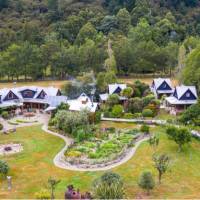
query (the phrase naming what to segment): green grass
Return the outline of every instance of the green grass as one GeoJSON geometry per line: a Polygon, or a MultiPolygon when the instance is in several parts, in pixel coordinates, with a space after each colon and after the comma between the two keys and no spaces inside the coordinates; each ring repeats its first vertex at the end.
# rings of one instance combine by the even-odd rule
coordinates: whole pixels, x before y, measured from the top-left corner
{"type": "Polygon", "coordinates": [[[4,88],[8,88],[19,87],[23,86],[27,85],[25,86],[30,86],[34,85],[35,86],[48,87],[53,86],[59,88],[63,88],[61,87],[67,83],[67,81],[64,81],[60,80],[62,81],[57,80],[59,81],[55,81],[51,80],[53,81],[33,81],[21,82],[17,82],[14,86],[13,82],[9,82],[1,83],[0,85],[0,89],[4,88]]]}
{"type": "MultiPolygon", "coordinates": [[[[6,181],[0,180],[0,199],[11,198],[35,198],[34,194],[42,188],[47,187],[47,179],[51,176],[61,180],[56,191],[56,198],[63,198],[66,187],[68,184],[72,184],[83,191],[90,190],[92,182],[95,178],[99,177],[103,172],[76,172],[60,169],[53,165],[53,158],[64,145],[64,141],[56,137],[47,134],[42,131],[40,126],[18,128],[17,133],[6,135],[0,135],[0,139],[1,143],[6,143],[13,142],[22,143],[24,147],[24,151],[18,154],[7,157],[0,157],[8,162],[11,168],[10,174],[13,178],[13,188],[11,192],[7,191],[7,186],[6,181]]],[[[193,140],[189,148],[185,147],[184,152],[180,153],[177,152],[177,146],[173,141],[169,141],[161,128],[155,128],[154,132],[159,133],[160,137],[159,152],[168,152],[172,159],[172,163],[169,171],[164,175],[162,184],[156,187],[149,198],[198,198],[200,194],[199,182],[200,178],[200,142],[193,140]]],[[[140,195],[144,196],[144,192],[137,186],[138,177],[143,170],[148,169],[152,171],[157,179],[157,172],[154,170],[151,158],[153,153],[152,149],[146,141],[138,149],[135,156],[128,162],[113,170],[118,173],[123,177],[125,184],[127,198],[134,198],[140,195]]]]}

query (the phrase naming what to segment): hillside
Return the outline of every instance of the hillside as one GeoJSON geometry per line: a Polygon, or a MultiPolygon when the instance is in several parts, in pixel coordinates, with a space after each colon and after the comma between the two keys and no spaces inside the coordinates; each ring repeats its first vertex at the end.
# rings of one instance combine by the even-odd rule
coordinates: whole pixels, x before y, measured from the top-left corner
{"type": "MultiPolygon", "coordinates": [[[[57,0],[0,0],[0,74],[2,79],[17,79],[20,77],[38,79],[50,77],[63,79],[68,75],[76,75],[80,73],[92,70],[96,73],[110,69],[114,69],[115,73],[122,75],[130,73],[151,73],[172,74],[180,61],[178,58],[180,47],[183,43],[187,53],[188,44],[186,40],[191,37],[198,37],[200,33],[200,4],[198,0],[164,0],[131,0],[65,0],[61,1],[57,0]],[[107,61],[108,56],[107,54],[108,38],[112,41],[113,56],[111,60],[107,61]],[[106,62],[112,66],[107,66],[106,62]]],[[[199,42],[193,42],[192,49],[199,42]]]]}

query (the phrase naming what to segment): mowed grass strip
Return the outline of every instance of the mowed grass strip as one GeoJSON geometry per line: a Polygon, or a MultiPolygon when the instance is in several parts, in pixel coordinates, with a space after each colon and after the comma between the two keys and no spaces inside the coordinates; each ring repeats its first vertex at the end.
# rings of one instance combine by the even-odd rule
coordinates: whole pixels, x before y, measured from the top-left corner
{"type": "MultiPolygon", "coordinates": [[[[92,181],[104,172],[78,172],[59,169],[53,165],[53,158],[60,150],[64,146],[64,142],[59,138],[49,135],[41,130],[40,126],[31,127],[19,128],[15,134],[4,135],[0,135],[0,143],[4,143],[15,142],[22,143],[24,147],[24,151],[18,154],[7,157],[0,157],[8,162],[11,168],[10,174],[13,178],[13,187],[12,191],[7,191],[7,182],[1,180],[0,185],[0,198],[34,198],[35,193],[41,189],[47,187],[47,181],[50,176],[61,180],[61,181],[56,190],[56,198],[63,198],[66,187],[69,184],[73,184],[76,188],[80,188],[83,192],[91,189],[92,181]]],[[[190,148],[186,147],[184,148],[184,152],[180,153],[177,152],[178,149],[176,144],[172,141],[168,140],[162,128],[154,128],[152,131],[159,134],[160,138],[160,143],[157,151],[161,153],[168,152],[172,159],[170,170],[163,176],[162,185],[156,185],[156,187],[149,198],[197,198],[200,196],[200,186],[199,182],[200,178],[200,142],[195,140],[192,141],[190,148]]],[[[135,198],[139,196],[145,197],[145,194],[137,185],[138,178],[141,172],[148,169],[152,171],[157,181],[157,173],[153,166],[152,157],[154,152],[147,141],[140,146],[135,155],[131,160],[115,169],[112,171],[119,173],[124,179],[127,198],[135,198]]]]}
{"type": "Polygon", "coordinates": [[[62,89],[61,88],[69,81],[62,80],[64,81],[60,80],[62,81],[57,80],[59,81],[34,81],[20,82],[16,82],[16,84],[13,84],[13,82],[10,82],[0,83],[0,89],[5,88],[21,87],[22,86],[34,86],[49,87],[53,86],[54,87],[62,89]]]}

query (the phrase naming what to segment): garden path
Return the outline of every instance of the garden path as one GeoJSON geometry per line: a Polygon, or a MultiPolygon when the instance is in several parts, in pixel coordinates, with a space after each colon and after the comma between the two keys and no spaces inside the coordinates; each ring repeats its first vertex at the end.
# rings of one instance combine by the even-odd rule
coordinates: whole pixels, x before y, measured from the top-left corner
{"type": "Polygon", "coordinates": [[[81,168],[76,165],[72,165],[69,163],[65,161],[65,157],[64,154],[68,147],[73,143],[73,139],[70,138],[49,130],[47,125],[43,125],[42,129],[46,132],[52,135],[59,137],[64,140],[66,144],[65,145],[61,151],[56,155],[53,161],[54,161],[55,166],[56,166],[63,169],[75,171],[104,171],[109,170],[113,168],[117,167],[125,163],[133,157],[136,152],[137,148],[141,145],[140,144],[149,139],[149,137],[146,137],[135,143],[135,145],[120,161],[109,165],[104,167],[86,168],[81,167],[81,168]]]}

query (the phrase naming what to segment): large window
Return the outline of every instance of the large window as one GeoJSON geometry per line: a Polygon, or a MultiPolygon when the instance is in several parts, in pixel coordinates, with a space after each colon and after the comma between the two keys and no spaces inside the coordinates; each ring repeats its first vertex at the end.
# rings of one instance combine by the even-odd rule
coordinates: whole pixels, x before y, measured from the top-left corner
{"type": "Polygon", "coordinates": [[[22,91],[22,94],[23,98],[33,98],[35,94],[35,91],[29,90],[26,90],[22,91]]]}

